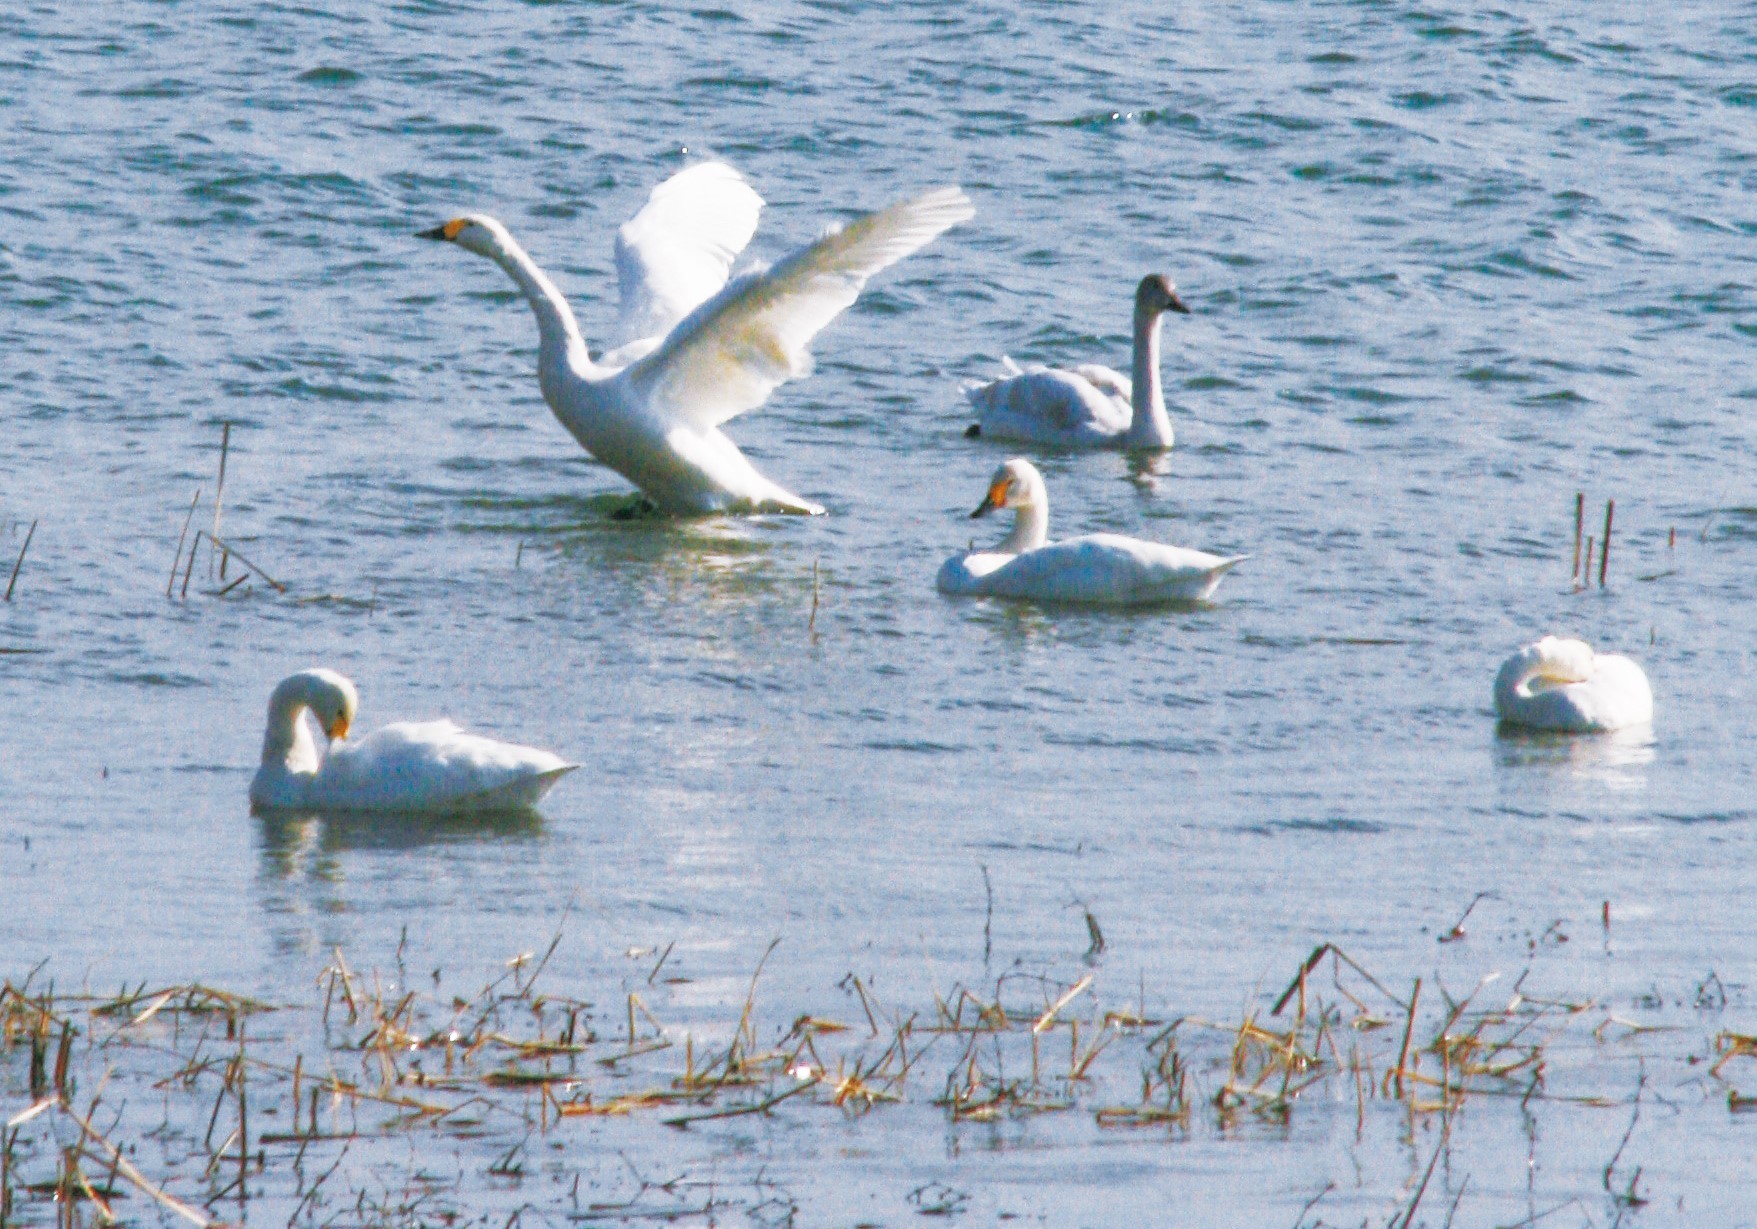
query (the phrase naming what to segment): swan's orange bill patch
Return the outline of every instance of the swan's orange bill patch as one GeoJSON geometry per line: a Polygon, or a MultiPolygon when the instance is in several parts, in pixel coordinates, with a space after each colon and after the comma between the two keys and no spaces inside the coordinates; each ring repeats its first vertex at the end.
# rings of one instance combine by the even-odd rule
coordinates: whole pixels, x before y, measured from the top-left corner
{"type": "Polygon", "coordinates": [[[449,241],[455,240],[459,234],[468,224],[468,220],[464,218],[456,218],[445,223],[441,229],[444,238],[449,241]]]}
{"type": "Polygon", "coordinates": [[[331,739],[345,739],[351,725],[346,714],[341,714],[326,732],[331,739]]]}
{"type": "Polygon", "coordinates": [[[1011,484],[1011,479],[1001,479],[992,484],[988,491],[985,503],[989,506],[997,508],[1004,507],[1008,490],[1011,484]]]}

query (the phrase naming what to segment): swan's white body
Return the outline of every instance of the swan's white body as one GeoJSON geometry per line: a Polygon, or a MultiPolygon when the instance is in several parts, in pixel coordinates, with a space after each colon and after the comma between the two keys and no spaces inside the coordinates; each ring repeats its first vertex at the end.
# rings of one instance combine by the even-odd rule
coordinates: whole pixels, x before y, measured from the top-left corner
{"type": "Polygon", "coordinates": [[[568,302],[499,221],[478,215],[455,219],[422,235],[447,240],[492,259],[516,281],[535,313],[540,335],[538,370],[540,389],[558,419],[590,454],[627,478],[663,511],[685,515],[732,511],[822,513],[823,507],[789,492],[762,475],[720,429],[727,420],[761,405],[777,385],[810,370],[810,338],[853,303],[869,278],[974,213],[960,189],[942,188],[857,219],[769,267],[727,280],[732,263],[754,233],[762,201],[737,172],[720,162],[687,168],[653,190],[647,205],[617,233],[624,344],[592,360],[568,302]]]}
{"type": "Polygon", "coordinates": [[[1161,275],[1148,275],[1137,287],[1133,324],[1133,379],[1101,365],[1084,365],[1071,369],[1034,366],[1024,369],[1006,358],[1009,376],[969,387],[965,394],[979,416],[973,434],[986,438],[1032,442],[1070,448],[1163,449],[1173,447],[1174,435],[1164,403],[1159,368],[1161,322],[1165,311],[1188,312],[1170,282],[1161,275]]]}
{"type": "Polygon", "coordinates": [[[352,681],[329,669],[310,669],[284,679],[271,695],[261,765],[250,787],[250,801],[257,809],[312,809],[434,814],[488,813],[533,807],[573,766],[549,752],[467,733],[448,720],[390,724],[353,743],[343,741],[359,704],[352,681]],[[332,741],[322,757],[302,715],[309,710],[332,741]]]}
{"type": "Polygon", "coordinates": [[[1595,653],[1584,641],[1548,636],[1515,652],[1502,664],[1494,683],[1494,706],[1498,719],[1510,725],[1541,730],[1582,733],[1611,731],[1651,723],[1653,708],[1651,687],[1641,667],[1625,656],[1595,653]]]}
{"type": "Polygon", "coordinates": [[[1160,602],[1205,600],[1212,594],[1226,572],[1246,556],[1227,557],[1109,533],[1095,534],[1048,543],[1048,500],[1041,474],[1027,461],[1015,458],[1004,463],[994,474],[987,496],[972,517],[1006,506],[1016,510],[1015,525],[1008,537],[992,549],[965,553],[948,559],[938,573],[936,588],[947,594],[1012,597],[1047,602],[1134,605],[1160,602]]]}

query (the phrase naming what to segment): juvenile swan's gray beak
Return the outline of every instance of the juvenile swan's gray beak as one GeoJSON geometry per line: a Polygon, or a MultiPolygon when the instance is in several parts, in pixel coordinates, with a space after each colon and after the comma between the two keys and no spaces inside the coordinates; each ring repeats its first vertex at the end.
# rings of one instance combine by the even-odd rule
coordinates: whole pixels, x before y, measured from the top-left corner
{"type": "Polygon", "coordinates": [[[1178,296],[1174,293],[1170,298],[1168,306],[1170,310],[1182,314],[1191,314],[1189,309],[1178,296]]]}

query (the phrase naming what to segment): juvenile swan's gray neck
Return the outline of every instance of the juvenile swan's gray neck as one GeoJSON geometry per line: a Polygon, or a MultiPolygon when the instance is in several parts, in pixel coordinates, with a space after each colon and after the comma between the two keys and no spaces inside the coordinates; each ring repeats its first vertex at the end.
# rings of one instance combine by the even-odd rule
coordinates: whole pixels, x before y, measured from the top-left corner
{"type": "Polygon", "coordinates": [[[586,378],[592,373],[593,365],[571,308],[554,284],[517,242],[507,235],[490,255],[518,284],[533,309],[540,335],[539,362],[539,382],[545,397],[552,406],[556,404],[564,373],[586,378]]]}
{"type": "Polygon", "coordinates": [[[1129,445],[1137,447],[1171,447],[1173,442],[1173,432],[1164,403],[1160,375],[1160,339],[1163,313],[1137,307],[1134,320],[1132,384],[1132,416],[1128,436],[1129,445]]]}

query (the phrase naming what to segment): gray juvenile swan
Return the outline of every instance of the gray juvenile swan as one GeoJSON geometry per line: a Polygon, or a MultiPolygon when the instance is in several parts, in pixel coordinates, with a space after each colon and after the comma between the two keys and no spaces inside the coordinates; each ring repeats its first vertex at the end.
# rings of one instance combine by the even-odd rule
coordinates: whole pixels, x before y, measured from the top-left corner
{"type": "Polygon", "coordinates": [[[824,508],[789,492],[762,475],[720,429],[727,420],[761,405],[778,384],[808,372],[811,338],[851,304],[872,275],[913,252],[975,211],[958,187],[941,188],[857,219],[769,267],[726,281],[733,261],[753,235],[763,202],[734,169],[713,161],[688,168],[657,187],[641,211],[619,230],[616,243],[625,344],[592,360],[567,301],[498,220],[478,214],[455,218],[419,236],[449,242],[499,263],[518,285],[535,313],[540,335],[538,373],[541,392],[559,420],[589,453],[634,483],[661,511],[689,515],[728,511],[821,514],[824,508]]]}
{"type": "Polygon", "coordinates": [[[969,387],[965,394],[979,416],[967,435],[1039,443],[1071,448],[1164,449],[1173,446],[1174,434],[1165,408],[1159,372],[1161,324],[1164,312],[1189,313],[1170,281],[1159,273],[1144,277],[1136,290],[1133,323],[1132,379],[1100,365],[1084,365],[1070,370],[1037,366],[1022,370],[1008,358],[1009,376],[969,387]]]}
{"type": "Polygon", "coordinates": [[[255,809],[320,809],[438,815],[503,812],[536,806],[562,776],[577,767],[546,751],[469,734],[448,720],[390,724],[355,742],[345,742],[359,705],[355,684],[334,670],[315,668],[295,673],[279,683],[271,695],[260,766],[250,786],[250,801],[255,809]],[[321,758],[303,715],[309,711],[331,743],[321,758]]]}

